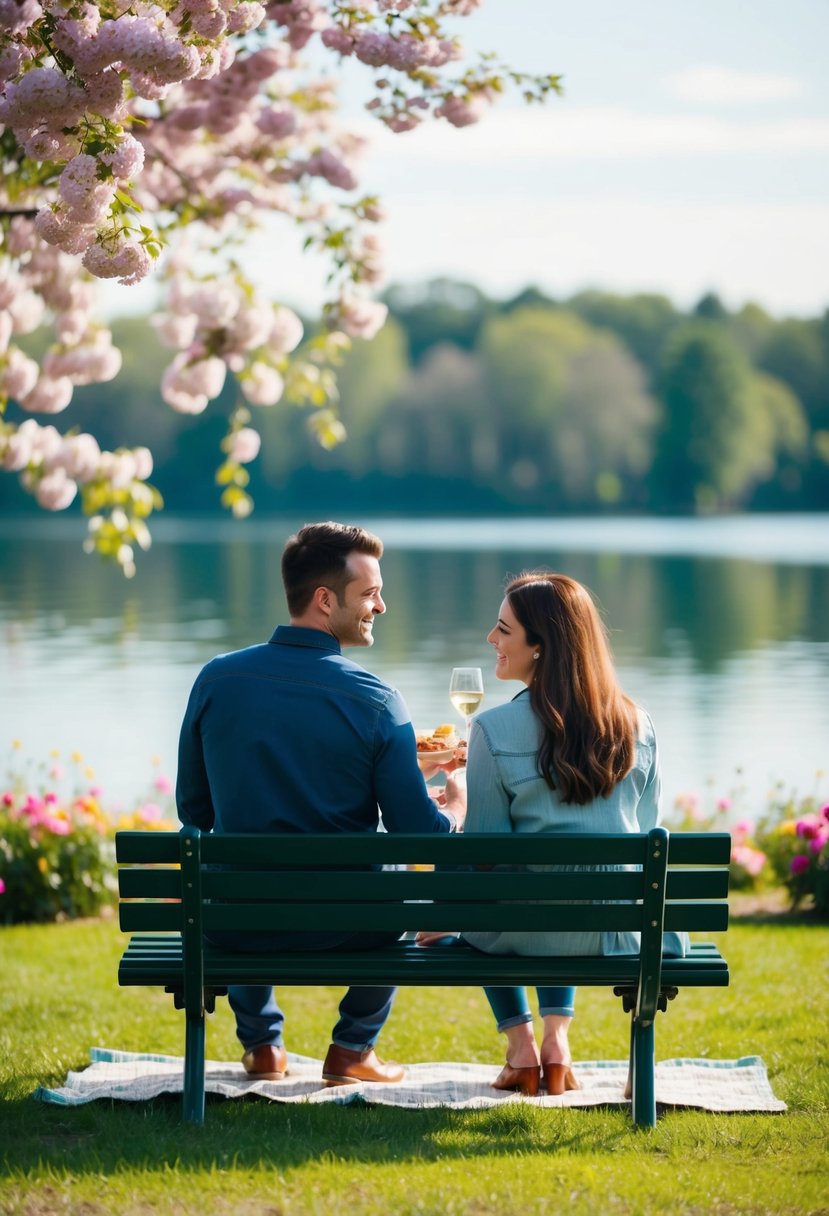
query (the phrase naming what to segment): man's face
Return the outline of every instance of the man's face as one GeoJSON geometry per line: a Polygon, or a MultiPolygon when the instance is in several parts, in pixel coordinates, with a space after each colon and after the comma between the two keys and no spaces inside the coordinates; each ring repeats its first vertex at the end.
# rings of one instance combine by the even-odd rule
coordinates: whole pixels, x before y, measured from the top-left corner
{"type": "Polygon", "coordinates": [[[385,605],[381,596],[382,580],[378,558],[360,553],[350,553],[346,563],[348,581],[341,596],[336,599],[329,618],[329,629],[342,646],[371,646],[373,642],[373,625],[375,616],[385,612],[385,605]]]}

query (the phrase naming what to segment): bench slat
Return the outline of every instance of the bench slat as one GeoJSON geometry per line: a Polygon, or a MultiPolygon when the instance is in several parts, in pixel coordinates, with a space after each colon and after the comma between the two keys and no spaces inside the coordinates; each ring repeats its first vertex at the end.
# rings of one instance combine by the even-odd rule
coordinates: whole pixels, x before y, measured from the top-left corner
{"type": "Polygon", "coordinates": [[[203,911],[204,932],[220,930],[242,931],[299,929],[316,930],[372,931],[379,929],[404,932],[414,929],[542,931],[601,930],[637,930],[642,924],[642,907],[635,905],[614,904],[488,903],[454,903],[450,905],[427,903],[386,903],[380,908],[373,904],[354,903],[229,904],[206,904],[203,911]]]}
{"type": "MultiPolygon", "coordinates": [[[[324,897],[332,901],[349,898],[358,885],[358,899],[383,901],[392,895],[405,899],[473,899],[485,881],[489,899],[534,898],[555,898],[634,899],[642,897],[642,875],[640,871],[593,872],[526,872],[521,874],[423,873],[364,873],[357,880],[354,873],[280,872],[268,871],[215,872],[204,872],[202,890],[205,898],[246,900],[269,899],[277,895],[280,900],[306,899],[310,889],[322,886],[324,897]]],[[[177,899],[180,894],[181,875],[179,869],[119,869],[119,890],[122,898],[177,899]]],[[[669,872],[667,899],[726,898],[728,891],[728,871],[687,869],[669,872]]]]}
{"type": "MultiPolygon", "coordinates": [[[[205,983],[286,983],[299,985],[390,984],[449,986],[457,985],[575,983],[589,986],[635,984],[638,978],[639,956],[581,957],[551,957],[547,958],[485,955],[463,944],[446,947],[421,948],[407,942],[376,951],[326,953],[312,952],[273,956],[241,955],[208,947],[205,951],[205,983]]],[[[712,945],[706,944],[704,949],[694,947],[689,958],[663,960],[663,986],[725,986],[729,977],[725,961],[712,945]]],[[[135,958],[129,951],[122,962],[118,980],[124,985],[148,983],[167,984],[180,980],[182,961],[180,940],[177,956],[164,950],[155,959],[135,958]]]]}

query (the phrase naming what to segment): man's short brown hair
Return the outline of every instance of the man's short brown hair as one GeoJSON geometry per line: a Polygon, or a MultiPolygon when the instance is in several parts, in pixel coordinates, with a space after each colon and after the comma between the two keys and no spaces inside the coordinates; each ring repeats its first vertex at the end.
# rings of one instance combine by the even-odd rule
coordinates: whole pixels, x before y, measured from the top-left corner
{"type": "Polygon", "coordinates": [[[382,540],[362,528],[329,521],[304,526],[287,541],[282,556],[281,571],[289,612],[292,617],[300,616],[309,606],[315,590],[322,585],[334,590],[339,602],[349,579],[347,571],[347,560],[350,553],[357,552],[380,559],[383,552],[382,540]]]}

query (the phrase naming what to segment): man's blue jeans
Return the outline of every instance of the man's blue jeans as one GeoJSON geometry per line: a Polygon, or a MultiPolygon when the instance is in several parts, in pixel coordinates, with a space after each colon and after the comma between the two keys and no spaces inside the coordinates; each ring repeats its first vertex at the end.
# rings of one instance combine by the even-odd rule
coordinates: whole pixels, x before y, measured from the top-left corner
{"type": "MultiPolygon", "coordinates": [[[[348,989],[339,1006],[339,1018],[332,1033],[332,1042],[347,1049],[363,1052],[373,1047],[390,1013],[396,992],[395,987],[356,987],[348,989]]],[[[228,987],[228,1000],[236,1018],[237,1036],[246,1051],[264,1045],[282,1046],[284,1015],[277,1003],[272,985],[246,985],[228,987]]],[[[295,950],[302,949],[339,951],[377,949],[399,940],[400,934],[393,932],[364,933],[349,934],[298,933],[279,935],[262,935],[267,941],[255,948],[295,950]]],[[[251,939],[230,941],[228,934],[217,935],[215,939],[221,946],[250,951],[253,945],[251,939]]]]}

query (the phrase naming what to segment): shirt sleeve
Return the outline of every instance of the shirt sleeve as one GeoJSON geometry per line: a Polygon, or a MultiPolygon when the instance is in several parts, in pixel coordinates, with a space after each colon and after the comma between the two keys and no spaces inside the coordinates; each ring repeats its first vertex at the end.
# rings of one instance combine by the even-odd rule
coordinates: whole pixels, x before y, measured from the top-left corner
{"type": "Polygon", "coordinates": [[[661,809],[661,772],[658,745],[652,724],[648,718],[652,742],[650,769],[647,774],[644,788],[638,804],[636,813],[640,832],[647,832],[660,824],[662,818],[661,809]]]}
{"type": "Polygon", "coordinates": [[[473,719],[469,736],[467,771],[467,813],[464,828],[464,832],[509,833],[514,831],[510,813],[510,800],[508,792],[502,781],[484,729],[479,722],[473,719]]]}
{"type": "Polygon", "coordinates": [[[385,829],[390,832],[433,833],[448,833],[451,827],[449,818],[441,812],[428,793],[424,778],[418,766],[416,740],[408,709],[401,695],[395,690],[379,719],[374,775],[376,797],[385,829]]]}
{"type": "Polygon", "coordinates": [[[181,729],[179,743],[176,800],[179,819],[182,824],[195,826],[207,833],[213,829],[215,817],[204,756],[199,717],[201,705],[201,681],[197,680],[191,692],[181,729]]]}

